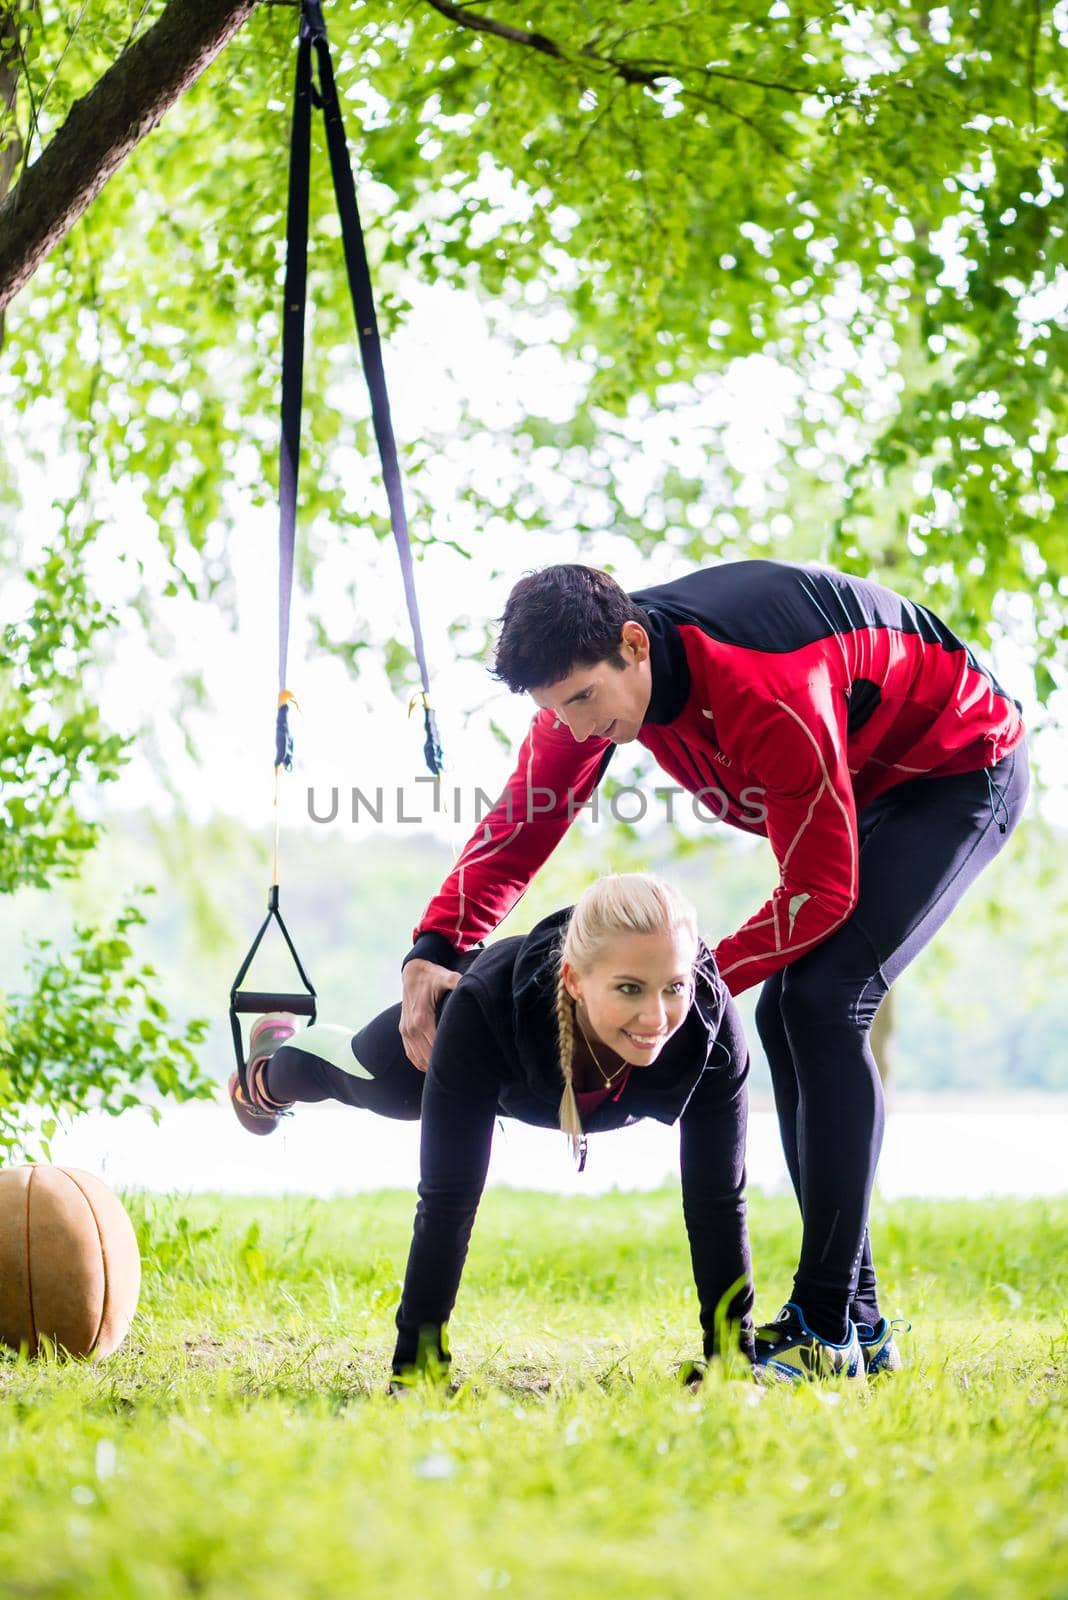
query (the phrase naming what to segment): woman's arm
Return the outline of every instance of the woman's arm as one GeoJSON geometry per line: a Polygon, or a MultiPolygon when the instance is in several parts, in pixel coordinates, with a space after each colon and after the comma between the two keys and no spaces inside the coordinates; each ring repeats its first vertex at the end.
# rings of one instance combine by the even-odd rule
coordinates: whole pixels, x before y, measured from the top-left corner
{"type": "Polygon", "coordinates": [[[500,1051],[473,993],[461,984],[448,1000],[436,1037],[422,1099],[421,1160],[419,1198],[401,1302],[396,1317],[398,1333],[392,1368],[396,1376],[434,1361],[443,1366],[450,1360],[444,1330],[455,1303],[472,1227],[484,1186],[489,1161],[500,1079],[497,1067],[500,1051]]]}
{"type": "Polygon", "coordinates": [[[753,1290],[745,1201],[745,1158],[749,1056],[742,1026],[735,1004],[728,999],[720,1024],[712,1066],[704,1072],[681,1118],[680,1152],[683,1207],[699,1304],[705,1358],[721,1352],[716,1315],[740,1326],[740,1349],[751,1360],[753,1355],[753,1290]],[[726,1304],[719,1305],[732,1289],[726,1304]]]}

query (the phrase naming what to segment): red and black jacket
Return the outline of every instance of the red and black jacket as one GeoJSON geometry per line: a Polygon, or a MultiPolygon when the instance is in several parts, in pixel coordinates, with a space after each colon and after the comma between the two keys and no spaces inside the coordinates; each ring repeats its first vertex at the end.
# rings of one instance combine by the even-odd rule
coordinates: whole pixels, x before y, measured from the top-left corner
{"type": "MultiPolygon", "coordinates": [[[[956,774],[992,767],[1025,736],[1019,707],[957,637],[933,613],[872,582],[832,571],[768,561],[745,561],[712,567],[631,595],[650,621],[652,695],[638,739],[673,779],[725,822],[768,837],[780,866],[780,883],[767,903],[713,950],[719,970],[732,994],[747,989],[822,942],[848,918],[857,902],[857,813],[885,790],[914,778],[956,774]]],[[[412,954],[448,964],[500,924],[593,793],[616,746],[594,736],[579,744],[550,711],[536,714],[502,797],[471,839],[417,926],[412,954]]]]}

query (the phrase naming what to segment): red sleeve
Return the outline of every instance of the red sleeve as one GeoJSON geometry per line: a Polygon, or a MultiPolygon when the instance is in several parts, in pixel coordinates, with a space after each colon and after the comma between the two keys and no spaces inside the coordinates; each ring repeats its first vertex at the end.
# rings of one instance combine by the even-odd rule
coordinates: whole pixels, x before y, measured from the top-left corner
{"type": "Polygon", "coordinates": [[[425,911],[412,937],[432,932],[443,936],[457,951],[464,952],[497,927],[524,892],[597,786],[613,742],[592,737],[579,744],[551,711],[541,710],[534,718],[519,753],[517,765],[496,805],[470,838],[453,869],[425,911]]]}
{"type": "Polygon", "coordinates": [[[780,881],[770,900],[736,932],[720,942],[713,953],[729,992],[736,995],[799,958],[833,933],[850,916],[857,899],[858,845],[855,804],[846,755],[843,703],[837,716],[830,687],[815,684],[804,701],[788,703],[784,699],[750,701],[738,739],[745,765],[764,789],[767,834],[779,864],[780,881]]]}

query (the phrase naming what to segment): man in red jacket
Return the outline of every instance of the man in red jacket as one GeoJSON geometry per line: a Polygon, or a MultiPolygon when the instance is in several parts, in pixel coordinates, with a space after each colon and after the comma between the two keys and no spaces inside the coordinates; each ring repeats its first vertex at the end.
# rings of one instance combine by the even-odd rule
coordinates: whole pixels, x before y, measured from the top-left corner
{"type": "Polygon", "coordinates": [[[769,901],[713,950],[732,994],[763,982],[756,1021],[770,1064],[784,1148],[803,1217],[803,1243],[792,1299],[759,1339],[759,1359],[779,1377],[836,1370],[847,1362],[857,1326],[870,1374],[900,1364],[889,1323],[880,1315],[867,1230],[868,1203],[882,1136],[882,1092],[868,1039],[872,1020],[891,983],[931,937],[1013,829],[1027,800],[1028,770],[1020,708],[939,618],[880,585],[828,570],[767,561],[723,563],[629,596],[605,573],[578,565],[552,566],[521,579],[508,597],[493,674],[539,706],[506,789],[421,917],[405,967],[401,1033],[409,1059],[425,1070],[433,1037],[435,1001],[456,982],[455,961],[501,922],[597,787],[617,744],[638,741],[707,812],[770,840],[781,878],[769,901]]]}

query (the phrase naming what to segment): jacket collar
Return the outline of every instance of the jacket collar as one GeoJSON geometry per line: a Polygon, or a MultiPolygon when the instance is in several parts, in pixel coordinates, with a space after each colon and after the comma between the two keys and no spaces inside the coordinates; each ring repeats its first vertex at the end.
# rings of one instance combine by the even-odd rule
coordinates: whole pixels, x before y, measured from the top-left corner
{"type": "Polygon", "coordinates": [[[630,597],[646,611],[649,618],[650,662],[652,677],[652,692],[642,726],[670,724],[682,713],[690,693],[691,677],[684,646],[676,624],[662,611],[644,604],[640,591],[630,597]]]}

